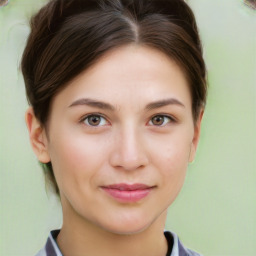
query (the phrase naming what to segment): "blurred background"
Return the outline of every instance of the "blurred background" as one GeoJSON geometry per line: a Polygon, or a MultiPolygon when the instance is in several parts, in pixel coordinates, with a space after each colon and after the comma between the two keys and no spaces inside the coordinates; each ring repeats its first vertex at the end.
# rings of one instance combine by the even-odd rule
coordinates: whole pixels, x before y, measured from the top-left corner
{"type": "MultiPolygon", "coordinates": [[[[203,123],[201,139],[196,159],[189,167],[184,187],[178,198],[170,208],[166,228],[176,232],[186,246],[193,248],[207,256],[256,256],[256,250],[256,11],[246,6],[243,1],[237,0],[187,0],[195,13],[202,38],[209,77],[209,95],[203,123]]],[[[28,18],[44,4],[46,0],[16,0],[4,1],[0,0],[0,4],[5,2],[5,6],[0,8],[0,256],[34,255],[44,244],[50,230],[60,228],[62,220],[60,206],[57,197],[45,192],[44,176],[30,147],[24,117],[24,113],[27,107],[23,79],[19,69],[20,60],[29,31],[28,18]]]]}

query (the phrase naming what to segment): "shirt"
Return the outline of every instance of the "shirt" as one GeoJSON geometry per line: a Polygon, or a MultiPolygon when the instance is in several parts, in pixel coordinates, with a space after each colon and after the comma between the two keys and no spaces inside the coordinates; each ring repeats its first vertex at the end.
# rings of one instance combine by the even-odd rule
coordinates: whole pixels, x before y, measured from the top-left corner
{"type": "MultiPolygon", "coordinates": [[[[178,237],[175,233],[169,231],[165,231],[164,234],[167,240],[168,244],[168,251],[166,256],[202,256],[202,255],[184,247],[182,243],[180,241],[178,237]]],[[[56,239],[60,231],[61,230],[52,230],[49,235],[45,245],[35,256],[63,256],[57,244],[56,239]]]]}

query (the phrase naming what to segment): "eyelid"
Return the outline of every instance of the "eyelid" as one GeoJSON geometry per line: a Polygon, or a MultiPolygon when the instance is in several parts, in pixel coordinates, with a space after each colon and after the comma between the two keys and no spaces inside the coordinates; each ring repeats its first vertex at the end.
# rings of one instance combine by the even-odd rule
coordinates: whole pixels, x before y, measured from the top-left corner
{"type": "Polygon", "coordinates": [[[167,125],[169,123],[177,123],[178,121],[176,118],[169,114],[163,113],[157,113],[159,114],[155,114],[150,117],[150,119],[147,124],[149,124],[149,122],[151,122],[154,117],[159,116],[164,117],[165,119],[165,117],[169,119],[170,120],[167,124],[161,125],[157,125],[151,124],[151,126],[159,127],[163,127],[167,125]]]}
{"type": "MultiPolygon", "coordinates": [[[[170,121],[167,123],[177,123],[178,121],[174,116],[169,114],[163,113],[160,113],[152,115],[147,123],[147,125],[151,122],[154,117],[159,116],[165,117],[169,119],[170,121]]],[[[79,119],[79,123],[84,123],[85,119],[91,116],[98,116],[105,119],[108,124],[110,124],[109,120],[108,119],[104,114],[96,112],[92,112],[94,113],[89,113],[84,115],[79,119]]],[[[96,126],[92,126],[88,125],[87,126],[94,128],[100,127],[105,125],[96,126]]],[[[167,124],[163,125],[159,125],[158,127],[163,127],[167,125],[167,124]]],[[[158,125],[151,124],[151,126],[156,126],[158,125]]]]}
{"type": "MultiPolygon", "coordinates": [[[[109,122],[107,117],[104,115],[100,113],[96,112],[97,113],[93,112],[95,113],[89,113],[83,116],[79,119],[79,123],[84,123],[87,118],[91,116],[98,116],[106,120],[106,121],[109,125],[111,123],[109,122]]],[[[85,124],[86,126],[94,128],[101,127],[105,125],[94,126],[85,124]]]]}

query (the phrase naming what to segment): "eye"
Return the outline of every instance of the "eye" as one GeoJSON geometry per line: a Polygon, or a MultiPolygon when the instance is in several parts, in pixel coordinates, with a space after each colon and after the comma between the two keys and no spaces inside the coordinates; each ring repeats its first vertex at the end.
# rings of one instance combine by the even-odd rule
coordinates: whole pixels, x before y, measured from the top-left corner
{"type": "Polygon", "coordinates": [[[86,125],[91,126],[97,127],[98,126],[103,126],[107,124],[108,124],[107,120],[103,117],[100,115],[92,114],[94,115],[89,115],[82,119],[81,121],[85,123],[86,125]]]}
{"type": "Polygon", "coordinates": [[[164,126],[168,123],[174,121],[174,119],[168,116],[164,115],[157,115],[153,117],[152,117],[150,121],[149,120],[149,125],[158,126],[164,126]]]}

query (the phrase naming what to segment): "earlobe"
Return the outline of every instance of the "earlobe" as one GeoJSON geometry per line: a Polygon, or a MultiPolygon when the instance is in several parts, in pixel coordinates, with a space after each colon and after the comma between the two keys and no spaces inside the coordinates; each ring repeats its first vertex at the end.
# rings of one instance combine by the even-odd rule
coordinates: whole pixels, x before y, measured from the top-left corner
{"type": "Polygon", "coordinates": [[[197,121],[196,122],[195,126],[194,127],[194,134],[193,139],[191,143],[190,153],[189,157],[189,161],[190,163],[193,162],[195,157],[198,144],[200,136],[201,127],[202,117],[203,119],[204,110],[202,110],[201,109],[200,114],[197,121]]]}
{"type": "Polygon", "coordinates": [[[47,163],[50,162],[50,158],[47,147],[47,139],[44,128],[43,129],[40,123],[37,119],[34,114],[33,108],[31,107],[26,111],[25,118],[29,134],[31,146],[39,161],[43,163],[47,163]]]}

